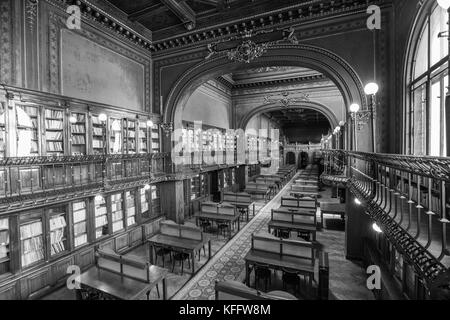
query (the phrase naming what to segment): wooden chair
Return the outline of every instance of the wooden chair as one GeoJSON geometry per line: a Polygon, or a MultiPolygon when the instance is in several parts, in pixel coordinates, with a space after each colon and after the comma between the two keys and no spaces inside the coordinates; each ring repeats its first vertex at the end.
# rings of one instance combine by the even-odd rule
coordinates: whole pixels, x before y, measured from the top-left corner
{"type": "Polygon", "coordinates": [[[155,254],[155,265],[159,264],[158,263],[158,257],[161,257],[162,259],[162,266],[165,267],[165,257],[168,255],[170,259],[171,262],[172,260],[171,254],[172,252],[170,248],[168,248],[160,246],[154,246],[155,254]]]}
{"type": "Polygon", "coordinates": [[[255,289],[257,289],[257,286],[260,281],[263,280],[265,285],[265,290],[267,293],[268,288],[268,284],[271,285],[271,277],[272,275],[270,267],[268,265],[260,264],[256,264],[254,265],[255,279],[255,289]]]}
{"type": "MultiPolygon", "coordinates": [[[[173,273],[175,266],[175,262],[179,262],[179,263],[181,266],[181,275],[183,275],[184,269],[184,263],[187,259],[189,269],[191,268],[190,255],[187,253],[181,250],[173,250],[172,253],[173,257],[171,258],[173,259],[172,264],[172,273],[173,273]]],[[[191,262],[194,263],[194,261],[191,262]]]]}
{"type": "Polygon", "coordinates": [[[282,276],[283,286],[283,290],[286,291],[288,286],[292,286],[294,289],[294,294],[299,294],[300,292],[300,277],[297,271],[286,269],[282,269],[283,274],[282,276]]]}

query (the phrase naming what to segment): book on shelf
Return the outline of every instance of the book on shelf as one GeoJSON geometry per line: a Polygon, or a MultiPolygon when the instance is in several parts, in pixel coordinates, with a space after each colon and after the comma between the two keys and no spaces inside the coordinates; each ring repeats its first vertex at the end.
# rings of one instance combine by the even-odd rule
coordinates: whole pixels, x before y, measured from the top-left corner
{"type": "Polygon", "coordinates": [[[63,120],[50,120],[46,119],[45,122],[47,131],[48,130],[63,130],[63,120]]]}
{"type": "Polygon", "coordinates": [[[103,136],[103,128],[93,128],[93,135],[96,136],[103,136]]]}
{"type": "Polygon", "coordinates": [[[60,142],[47,141],[47,151],[52,152],[63,152],[63,144],[64,143],[60,142]]]}
{"type": "Polygon", "coordinates": [[[95,216],[99,216],[106,215],[107,213],[107,208],[105,207],[96,207],[95,212],[95,216]]]}
{"type": "Polygon", "coordinates": [[[74,243],[75,247],[78,247],[82,245],[87,243],[87,234],[81,234],[83,235],[76,236],[74,239],[74,243]]]}
{"type": "Polygon", "coordinates": [[[83,209],[87,208],[86,207],[86,202],[84,201],[80,202],[74,202],[72,205],[73,211],[77,211],[83,209]]]}
{"type": "Polygon", "coordinates": [[[22,225],[20,228],[20,235],[21,239],[24,239],[33,237],[38,236],[42,234],[42,222],[38,221],[40,222],[36,222],[25,225],[22,225]]]}
{"type": "Polygon", "coordinates": [[[9,231],[7,230],[0,230],[0,246],[4,245],[8,245],[9,243],[9,231]]]}
{"type": "Polygon", "coordinates": [[[22,250],[24,254],[25,254],[39,250],[43,248],[43,241],[42,236],[37,236],[35,237],[23,240],[21,240],[22,246],[22,250]]]}
{"type": "Polygon", "coordinates": [[[128,217],[127,221],[127,225],[130,226],[134,225],[135,223],[136,225],[135,217],[133,216],[129,217],[128,217]]]}
{"type": "Polygon", "coordinates": [[[127,211],[128,216],[134,216],[135,214],[135,207],[129,207],[128,206],[127,211]]]}
{"type": "Polygon", "coordinates": [[[62,216],[52,217],[49,222],[50,224],[50,230],[53,231],[58,229],[62,229],[66,227],[66,222],[65,218],[61,215],[62,216]]]}
{"type": "Polygon", "coordinates": [[[123,218],[123,211],[117,211],[112,213],[112,217],[113,221],[115,221],[122,220],[123,218]]]}
{"type": "MultiPolygon", "coordinates": [[[[71,126],[71,130],[72,134],[84,134],[86,133],[85,126],[83,125],[77,125],[75,124],[71,126]]],[[[97,127],[96,129],[98,129],[97,127]]]]}
{"type": "Polygon", "coordinates": [[[96,239],[97,239],[103,236],[104,234],[103,235],[103,230],[101,227],[100,229],[96,229],[96,239]]]}
{"type": "Polygon", "coordinates": [[[85,137],[80,135],[81,136],[72,136],[72,144],[77,145],[84,145],[86,144],[85,137]]]}
{"type": "Polygon", "coordinates": [[[113,223],[113,233],[124,229],[124,225],[122,220],[118,221],[113,223]]]}
{"type": "Polygon", "coordinates": [[[47,140],[51,140],[62,141],[63,139],[63,134],[60,130],[60,132],[56,131],[57,132],[46,132],[46,138],[47,140]]]}
{"type": "Polygon", "coordinates": [[[106,215],[102,215],[104,216],[99,216],[95,218],[95,227],[98,228],[102,227],[108,224],[107,217],[106,215]]]}
{"type": "Polygon", "coordinates": [[[59,119],[63,120],[63,111],[59,110],[46,109],[45,112],[45,114],[46,118],[59,119]]]}
{"type": "Polygon", "coordinates": [[[23,254],[22,255],[22,266],[25,267],[42,260],[44,259],[44,252],[43,248],[38,250],[23,254]]]}
{"type": "Polygon", "coordinates": [[[86,223],[84,220],[83,222],[79,222],[74,224],[74,231],[75,235],[77,235],[81,234],[86,233],[86,223]]]}
{"type": "Polygon", "coordinates": [[[99,140],[95,140],[91,141],[93,142],[93,148],[103,148],[103,141],[99,140]]]}
{"type": "Polygon", "coordinates": [[[86,210],[84,209],[79,209],[78,211],[74,211],[73,214],[74,223],[78,223],[86,220],[86,210]]]}

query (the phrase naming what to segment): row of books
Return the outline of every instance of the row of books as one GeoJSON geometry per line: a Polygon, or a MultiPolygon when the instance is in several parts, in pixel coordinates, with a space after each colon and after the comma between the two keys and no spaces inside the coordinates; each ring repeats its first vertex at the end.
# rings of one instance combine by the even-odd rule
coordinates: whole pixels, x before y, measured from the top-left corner
{"type": "Polygon", "coordinates": [[[102,206],[103,207],[97,207],[95,212],[95,216],[97,217],[99,216],[106,215],[107,213],[107,208],[102,206]]]}
{"type": "Polygon", "coordinates": [[[25,267],[42,260],[44,259],[44,251],[43,249],[39,249],[39,250],[34,251],[24,254],[22,254],[22,266],[25,267]]]}
{"type": "Polygon", "coordinates": [[[85,126],[83,125],[72,125],[71,128],[71,132],[74,134],[84,134],[86,133],[85,126]]]}
{"type": "Polygon", "coordinates": [[[103,136],[104,133],[103,128],[94,127],[93,130],[93,135],[96,136],[103,136]]]}
{"type": "Polygon", "coordinates": [[[123,218],[123,211],[114,211],[116,212],[112,212],[112,217],[113,221],[115,221],[122,220],[123,218]]]}
{"type": "Polygon", "coordinates": [[[63,130],[63,120],[47,120],[49,119],[45,120],[46,128],[47,130],[51,129],[52,130],[63,130]]]}
{"type": "Polygon", "coordinates": [[[50,132],[46,132],[46,139],[49,140],[53,140],[62,141],[63,139],[63,135],[62,131],[58,131],[52,132],[54,131],[48,131],[50,132]]]}
{"type": "Polygon", "coordinates": [[[63,111],[59,110],[46,109],[45,112],[45,114],[46,118],[61,119],[63,119],[63,111]]]}
{"type": "Polygon", "coordinates": [[[80,222],[76,224],[74,224],[74,231],[75,235],[77,235],[86,233],[86,222],[84,221],[85,222],[80,222]]]}
{"type": "Polygon", "coordinates": [[[74,239],[74,243],[75,247],[79,247],[80,246],[87,243],[88,239],[87,238],[87,234],[81,234],[83,235],[76,236],[74,239]]]}
{"type": "Polygon", "coordinates": [[[7,258],[9,253],[9,249],[7,245],[0,245],[0,259],[2,259],[7,258]]]}
{"type": "Polygon", "coordinates": [[[132,226],[132,225],[136,224],[135,217],[133,216],[129,217],[127,219],[127,224],[128,226],[132,226]]]}
{"type": "Polygon", "coordinates": [[[81,145],[87,144],[86,143],[85,137],[80,135],[81,136],[72,136],[72,144],[81,145]]]}
{"type": "Polygon", "coordinates": [[[61,240],[62,241],[52,243],[51,248],[51,255],[55,255],[62,252],[66,250],[64,242],[61,240]]]}
{"type": "Polygon", "coordinates": [[[42,249],[44,247],[43,242],[43,237],[41,236],[37,236],[37,237],[21,240],[22,246],[22,250],[23,254],[25,254],[42,249]]]}
{"type": "Polygon", "coordinates": [[[86,202],[84,201],[80,201],[82,202],[75,202],[72,204],[73,208],[73,211],[77,211],[83,209],[87,208],[86,207],[86,202]]]}
{"type": "Polygon", "coordinates": [[[95,148],[100,149],[104,147],[103,142],[102,140],[93,140],[93,148],[95,148]]]}
{"type": "Polygon", "coordinates": [[[61,229],[66,227],[66,221],[63,215],[60,216],[51,218],[49,222],[50,224],[50,230],[53,231],[57,229],[61,229]]]}
{"type": "Polygon", "coordinates": [[[95,222],[96,229],[97,228],[104,226],[108,224],[107,217],[106,215],[102,215],[104,216],[100,216],[96,217],[95,222]]]}
{"type": "Polygon", "coordinates": [[[1,245],[5,245],[9,244],[9,231],[7,230],[0,230],[0,247],[1,245]]]}
{"type": "Polygon", "coordinates": [[[74,211],[73,214],[74,224],[81,222],[86,220],[86,211],[85,209],[81,209],[77,211],[74,211]]]}
{"type": "Polygon", "coordinates": [[[124,225],[122,220],[114,222],[112,227],[113,229],[113,233],[117,232],[124,229],[124,225]]]}
{"type": "Polygon", "coordinates": [[[25,239],[37,236],[42,234],[42,222],[38,221],[37,221],[20,227],[20,235],[21,239],[25,239]]]}
{"type": "Polygon", "coordinates": [[[47,151],[52,152],[63,152],[63,143],[61,142],[47,142],[47,151]]]}

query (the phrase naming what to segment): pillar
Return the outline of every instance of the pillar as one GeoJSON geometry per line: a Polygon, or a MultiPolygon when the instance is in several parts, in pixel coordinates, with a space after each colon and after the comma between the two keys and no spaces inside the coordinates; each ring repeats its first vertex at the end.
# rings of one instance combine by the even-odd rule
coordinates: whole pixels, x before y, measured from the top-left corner
{"type": "Polygon", "coordinates": [[[172,181],[170,182],[166,182],[161,184],[161,206],[162,212],[168,220],[171,220],[179,224],[184,224],[185,219],[184,196],[184,185],[183,181],[172,181]]]}

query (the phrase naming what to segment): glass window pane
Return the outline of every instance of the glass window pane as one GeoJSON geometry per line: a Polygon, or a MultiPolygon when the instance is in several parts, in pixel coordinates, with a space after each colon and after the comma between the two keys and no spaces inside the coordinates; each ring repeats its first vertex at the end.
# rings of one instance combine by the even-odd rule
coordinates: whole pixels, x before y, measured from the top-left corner
{"type": "Polygon", "coordinates": [[[414,79],[418,78],[421,75],[427,71],[428,67],[428,25],[426,25],[419,39],[419,43],[417,48],[417,52],[414,61],[414,69],[413,71],[414,79]]]}
{"type": "Polygon", "coordinates": [[[439,33],[448,30],[447,22],[448,18],[448,13],[443,9],[437,5],[431,16],[430,20],[431,34],[431,65],[435,64],[444,58],[448,53],[448,41],[446,37],[438,37],[439,33]]]}
{"type": "Polygon", "coordinates": [[[432,85],[431,92],[430,120],[430,156],[440,156],[441,136],[441,84],[439,80],[432,85]]]}
{"type": "Polygon", "coordinates": [[[425,155],[426,151],[425,145],[426,129],[426,85],[422,85],[416,89],[413,94],[413,100],[414,118],[413,123],[414,145],[414,149],[413,151],[414,155],[425,155]]]}

